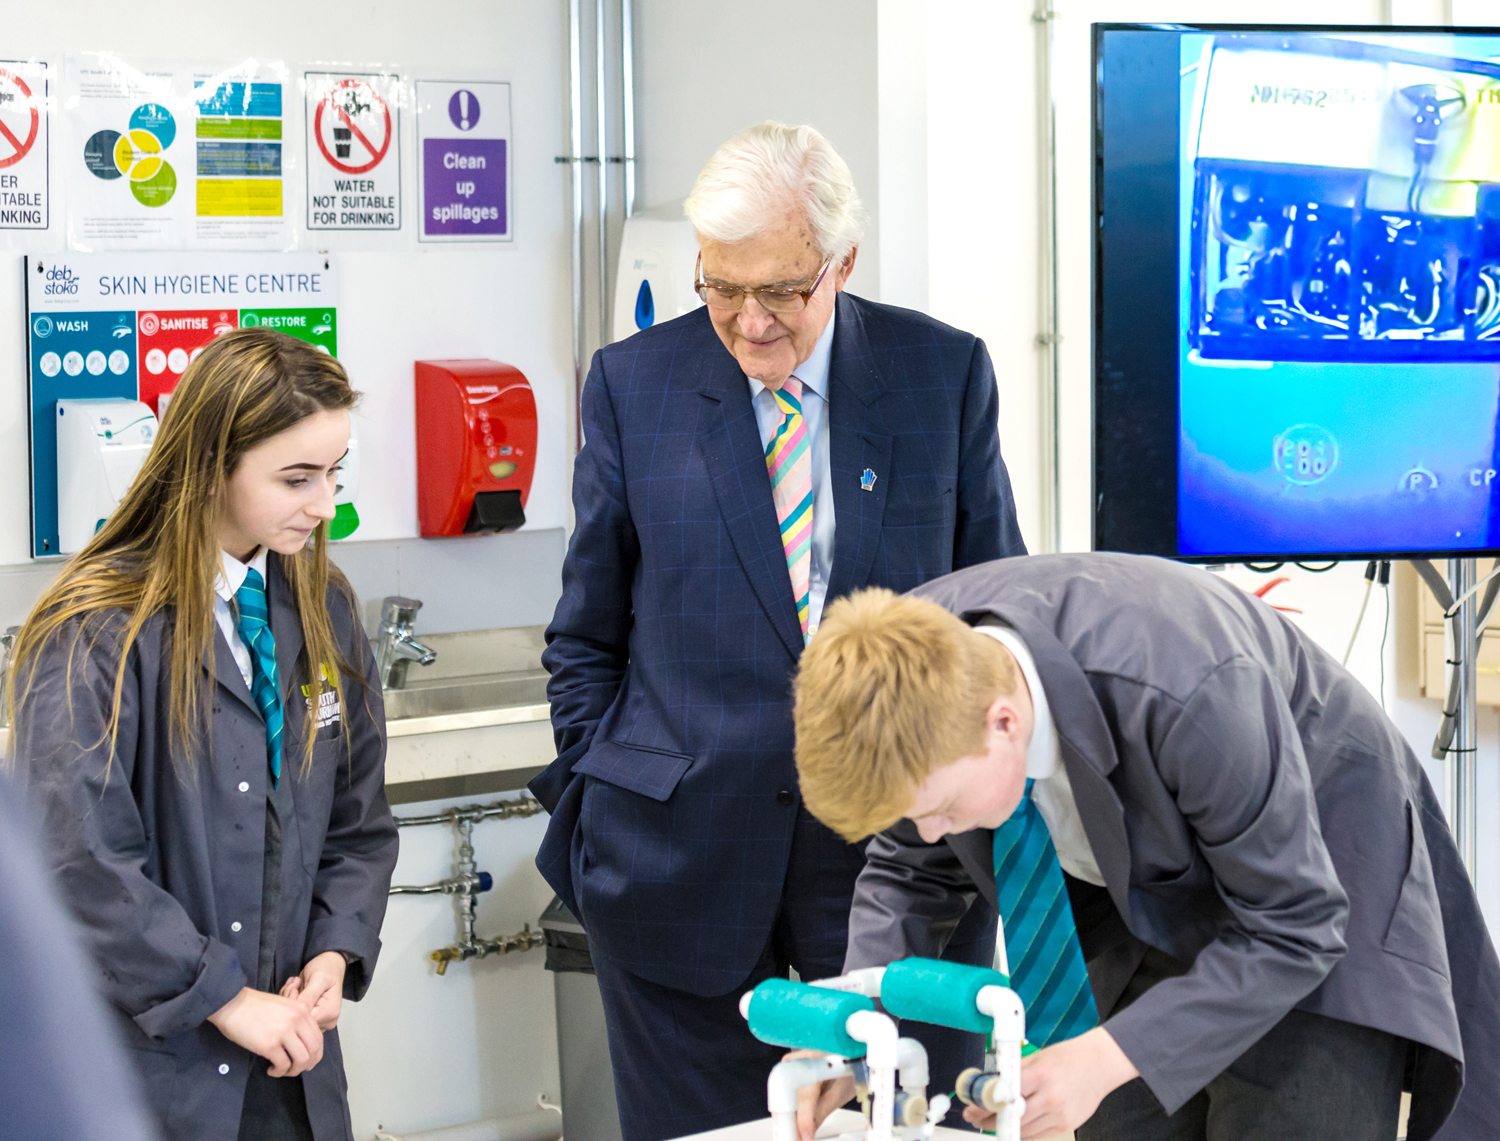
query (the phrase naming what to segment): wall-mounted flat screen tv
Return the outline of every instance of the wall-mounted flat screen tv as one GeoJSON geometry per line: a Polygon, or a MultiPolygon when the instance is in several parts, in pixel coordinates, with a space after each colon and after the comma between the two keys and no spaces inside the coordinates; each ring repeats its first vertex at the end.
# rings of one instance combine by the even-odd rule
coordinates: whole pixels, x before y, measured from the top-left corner
{"type": "Polygon", "coordinates": [[[1500,548],[1500,30],[1144,25],[1095,26],[1094,546],[1203,561],[1468,555],[1500,548]]]}

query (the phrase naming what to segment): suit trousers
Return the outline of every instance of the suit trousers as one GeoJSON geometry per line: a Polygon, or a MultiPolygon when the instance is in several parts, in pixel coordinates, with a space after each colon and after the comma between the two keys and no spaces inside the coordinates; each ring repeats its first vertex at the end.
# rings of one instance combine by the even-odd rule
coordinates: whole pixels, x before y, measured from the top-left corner
{"type": "MultiPolygon", "coordinates": [[[[623,1141],[662,1141],[766,1117],[766,1081],[771,1069],[788,1051],[754,1039],[738,1009],[742,995],[769,977],[787,977],[789,968],[805,981],[835,976],[843,970],[853,885],[864,863],[862,846],[846,844],[798,805],[790,858],[779,911],[765,949],[747,980],[726,995],[700,996],[642,979],[596,958],[594,964],[603,1002],[623,1141]]],[[[960,1070],[982,1062],[982,1036],[906,1023],[901,1033],[918,1038],[928,1050],[933,1092],[952,1090],[960,1070]]],[[[988,966],[993,960],[997,916],[981,899],[974,904],[948,944],[946,959],[988,966]]],[[[955,1112],[949,1123],[963,1127],[955,1112]]]]}
{"type": "MultiPolygon", "coordinates": [[[[1077,1141],[1329,1141],[1393,1141],[1397,1135],[1400,1102],[1410,1043],[1386,1032],[1294,1009],[1174,1114],[1168,1115],[1142,1079],[1136,1078],[1107,1095],[1092,1118],[1075,1132],[1077,1141]]],[[[1123,1009],[1161,981],[1185,974],[1189,966],[1153,948],[1140,945],[1140,964],[1109,1013],[1123,1009]]],[[[1076,912],[1087,914],[1108,892],[1070,879],[1068,886],[1076,912]]]]}

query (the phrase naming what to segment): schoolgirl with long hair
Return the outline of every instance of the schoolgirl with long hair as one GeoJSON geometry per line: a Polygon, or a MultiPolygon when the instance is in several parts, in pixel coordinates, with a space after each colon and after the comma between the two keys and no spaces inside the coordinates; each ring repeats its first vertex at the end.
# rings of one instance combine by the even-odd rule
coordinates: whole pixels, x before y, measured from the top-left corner
{"type": "Polygon", "coordinates": [[[341,1001],[363,996],[375,965],[398,835],[384,793],[385,728],[380,686],[353,590],[327,557],[327,528],[356,394],[335,358],[283,334],[254,327],[230,333],[209,344],[183,374],[150,454],[122,503],[40,599],[17,636],[9,699],[13,712],[12,763],[39,803],[60,889],[78,921],[96,972],[166,1138],[187,1141],[352,1141],[337,1027],[341,1001]]]}

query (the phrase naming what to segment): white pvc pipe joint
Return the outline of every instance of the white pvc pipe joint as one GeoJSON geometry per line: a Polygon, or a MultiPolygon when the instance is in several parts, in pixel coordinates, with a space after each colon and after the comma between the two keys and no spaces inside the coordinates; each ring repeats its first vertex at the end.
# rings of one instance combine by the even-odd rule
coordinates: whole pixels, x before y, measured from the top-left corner
{"type": "Polygon", "coordinates": [[[814,980],[809,985],[821,988],[860,994],[877,1000],[880,996],[880,990],[886,967],[870,967],[853,970],[841,976],[820,980],[814,980]]]}

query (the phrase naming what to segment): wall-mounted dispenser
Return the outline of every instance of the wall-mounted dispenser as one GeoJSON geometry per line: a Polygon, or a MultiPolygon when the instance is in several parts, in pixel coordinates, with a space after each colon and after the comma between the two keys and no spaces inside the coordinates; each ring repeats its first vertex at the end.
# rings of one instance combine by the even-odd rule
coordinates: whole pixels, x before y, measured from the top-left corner
{"type": "Polygon", "coordinates": [[[158,419],[144,402],[122,398],[105,398],[88,400],[63,399],[56,402],[59,552],[69,554],[81,550],[124,496],[146,458],[157,433],[158,419]]]}
{"type": "Polygon", "coordinates": [[[538,430],[535,401],[528,379],[512,366],[484,358],[415,362],[418,505],[420,532],[424,538],[514,531],[525,523],[524,509],[533,477],[538,430]]]}
{"type": "Polygon", "coordinates": [[[621,240],[612,324],[612,340],[618,341],[652,325],[689,313],[702,303],[693,289],[695,268],[699,249],[695,231],[683,216],[680,204],[637,213],[626,220],[621,240]]]}

